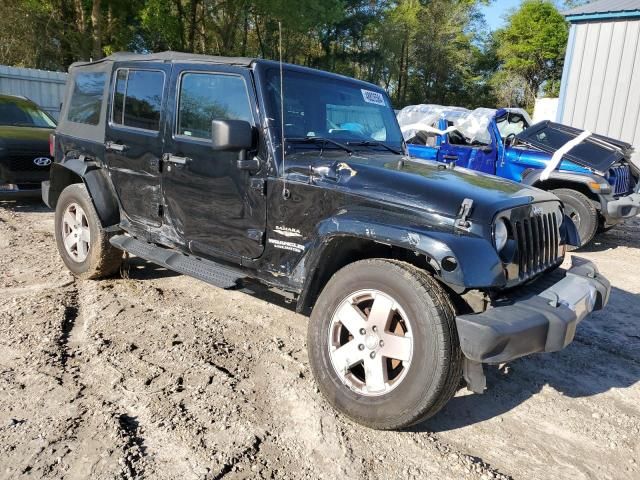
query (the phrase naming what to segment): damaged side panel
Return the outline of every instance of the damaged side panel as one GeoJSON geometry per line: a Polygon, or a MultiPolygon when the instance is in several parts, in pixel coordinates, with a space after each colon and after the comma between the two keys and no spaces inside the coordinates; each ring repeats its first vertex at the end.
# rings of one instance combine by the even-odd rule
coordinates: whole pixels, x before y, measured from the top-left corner
{"type": "Polygon", "coordinates": [[[282,195],[283,184],[280,179],[269,181],[267,199],[269,205],[265,251],[259,263],[262,270],[271,272],[272,278],[288,282],[291,288],[299,292],[307,290],[316,272],[346,253],[332,251],[335,240],[342,250],[354,249],[350,254],[362,258],[374,256],[378,247],[399,248],[422,257],[422,261],[429,263],[443,281],[459,289],[499,285],[505,282],[502,265],[495,251],[483,237],[467,232],[454,232],[454,219],[440,220],[441,226],[425,225],[424,212],[418,213],[406,208],[394,208],[387,204],[383,211],[375,201],[359,196],[333,191],[330,196],[326,194],[327,189],[313,182],[288,181],[286,185],[290,197],[285,200],[282,195]],[[445,257],[457,258],[459,267],[449,272],[441,269],[440,264],[445,257]],[[296,219],[295,225],[287,225],[287,219],[296,219]]]}

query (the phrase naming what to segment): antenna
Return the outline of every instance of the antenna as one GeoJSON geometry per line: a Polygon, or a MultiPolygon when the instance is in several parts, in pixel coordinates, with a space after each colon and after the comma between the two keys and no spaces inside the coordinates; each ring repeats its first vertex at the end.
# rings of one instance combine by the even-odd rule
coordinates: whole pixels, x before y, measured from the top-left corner
{"type": "Polygon", "coordinates": [[[285,118],[284,109],[283,72],[282,49],[282,26],[281,21],[278,21],[279,35],[279,60],[280,82],[280,88],[281,126],[281,152],[283,187],[282,195],[286,200],[289,196],[289,193],[286,187],[285,164],[285,126],[284,122],[285,118]]]}

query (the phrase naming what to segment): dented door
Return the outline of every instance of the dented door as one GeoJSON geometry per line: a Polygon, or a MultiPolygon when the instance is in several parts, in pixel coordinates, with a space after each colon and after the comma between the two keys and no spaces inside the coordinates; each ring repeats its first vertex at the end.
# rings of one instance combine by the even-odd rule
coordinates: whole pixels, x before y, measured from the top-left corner
{"type": "Polygon", "coordinates": [[[266,205],[264,193],[263,173],[244,170],[238,167],[239,152],[214,151],[211,146],[211,121],[215,119],[226,120],[244,120],[255,126],[257,115],[251,78],[247,69],[227,66],[197,65],[175,65],[171,86],[172,113],[167,125],[162,177],[165,206],[165,222],[170,223],[192,252],[209,257],[258,258],[264,249],[264,230],[266,222],[266,205]]]}
{"type": "Polygon", "coordinates": [[[157,225],[161,224],[162,206],[160,183],[160,160],[163,148],[161,127],[163,118],[164,91],[169,81],[170,67],[163,65],[154,65],[148,69],[133,65],[129,68],[126,64],[122,64],[113,72],[108,126],[106,130],[105,159],[122,207],[129,218],[136,222],[157,225]]]}

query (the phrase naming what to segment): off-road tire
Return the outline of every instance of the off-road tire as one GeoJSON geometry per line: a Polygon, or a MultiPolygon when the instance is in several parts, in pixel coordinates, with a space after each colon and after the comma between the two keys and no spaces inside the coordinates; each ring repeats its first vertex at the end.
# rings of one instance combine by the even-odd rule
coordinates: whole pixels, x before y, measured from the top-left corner
{"type": "Polygon", "coordinates": [[[356,422],[375,429],[387,430],[404,428],[421,422],[437,413],[455,394],[462,376],[462,355],[456,330],[454,309],[447,294],[434,278],[411,264],[387,259],[370,259],[352,263],[338,271],[327,283],[313,309],[308,327],[307,344],[311,368],[322,393],[333,407],[356,422]],[[329,330],[332,316],[343,300],[353,293],[363,289],[376,289],[392,297],[404,310],[412,322],[413,346],[413,356],[405,377],[397,387],[382,395],[373,397],[359,394],[343,383],[331,363],[329,348],[329,330]]]}
{"type": "Polygon", "coordinates": [[[599,225],[599,214],[591,199],[582,193],[573,189],[562,188],[551,191],[561,200],[565,206],[565,211],[573,212],[578,215],[576,216],[574,222],[580,238],[580,247],[584,246],[590,242],[595,235],[599,225]]]}
{"type": "Polygon", "coordinates": [[[77,277],[81,279],[98,279],[111,276],[120,269],[124,253],[110,244],[109,240],[114,234],[104,230],[89,194],[84,184],[72,184],[65,188],[57,201],[55,215],[55,237],[58,250],[67,268],[77,277]],[[79,204],[85,212],[90,230],[91,240],[89,244],[88,255],[84,261],[78,262],[69,255],[64,245],[62,229],[63,216],[68,206],[73,203],[79,204]]]}

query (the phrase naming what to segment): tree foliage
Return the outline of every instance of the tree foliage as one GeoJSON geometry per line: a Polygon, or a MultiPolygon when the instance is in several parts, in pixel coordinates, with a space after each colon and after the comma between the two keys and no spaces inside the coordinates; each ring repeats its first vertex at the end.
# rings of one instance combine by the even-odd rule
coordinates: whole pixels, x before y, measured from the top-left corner
{"type": "Polygon", "coordinates": [[[552,96],[558,94],[568,36],[568,25],[553,3],[548,0],[524,0],[520,8],[509,16],[506,28],[496,31],[497,54],[501,62],[501,68],[494,80],[494,84],[500,84],[509,79],[521,78],[523,82],[520,94],[526,106],[531,108],[538,93],[546,93],[552,96]]]}
{"type": "Polygon", "coordinates": [[[95,59],[122,50],[142,52],[173,50],[216,55],[253,56],[275,59],[279,57],[278,24],[283,25],[282,52],[285,61],[333,71],[379,84],[388,90],[397,108],[414,103],[439,103],[468,106],[491,106],[498,102],[529,104],[533,95],[542,89],[549,93],[557,89],[567,31],[564,21],[550,1],[525,0],[521,9],[511,15],[505,28],[491,36],[480,8],[493,0],[114,0],[0,0],[0,63],[53,70],[66,70],[73,61],[95,59]]]}

